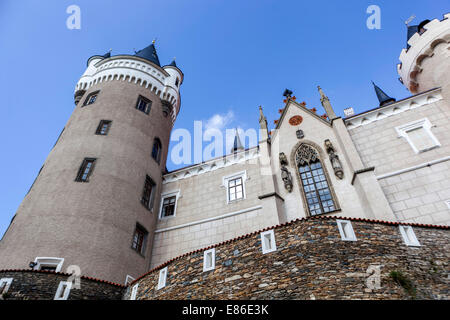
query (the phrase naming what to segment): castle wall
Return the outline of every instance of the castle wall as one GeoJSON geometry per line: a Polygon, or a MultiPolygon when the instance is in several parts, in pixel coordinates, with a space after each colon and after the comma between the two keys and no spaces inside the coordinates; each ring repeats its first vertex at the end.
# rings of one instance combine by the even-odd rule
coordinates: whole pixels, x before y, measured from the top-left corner
{"type": "MultiPolygon", "coordinates": [[[[375,173],[382,188],[398,220],[408,222],[440,224],[450,224],[450,213],[445,201],[450,199],[450,111],[447,100],[441,100],[425,104],[414,109],[407,110],[370,123],[349,129],[350,134],[366,167],[375,167],[375,173]],[[395,128],[426,117],[432,124],[431,131],[442,146],[424,152],[416,153],[404,137],[400,137],[395,128]],[[439,162],[427,166],[431,162],[439,162]],[[412,169],[404,172],[408,168],[412,169]]],[[[438,91],[429,95],[438,96],[438,91]]]]}
{"type": "MultiPolygon", "coordinates": [[[[179,179],[163,184],[162,195],[175,191],[179,191],[175,217],[158,219],[155,234],[151,265],[154,267],[181,254],[213,244],[275,224],[279,223],[277,214],[275,210],[268,214],[264,214],[263,203],[258,197],[262,195],[262,188],[259,158],[254,158],[227,165],[222,162],[217,164],[218,168],[210,171],[198,174],[199,167],[184,170],[177,174],[182,177],[186,174],[191,175],[183,179],[179,179]],[[227,203],[227,189],[223,183],[223,177],[246,171],[245,188],[245,199],[227,203]]],[[[241,152],[233,160],[233,155],[226,158],[228,163],[235,161],[244,156],[245,152],[241,152]]],[[[254,149],[249,153],[255,153],[258,149],[254,149]]]]}
{"type": "Polygon", "coordinates": [[[252,233],[215,246],[215,270],[203,272],[203,249],[179,257],[144,275],[129,286],[124,298],[129,300],[132,287],[138,284],[136,300],[168,299],[360,299],[449,299],[447,278],[449,243],[449,232],[447,227],[412,226],[421,246],[413,247],[404,245],[397,223],[383,223],[360,219],[351,220],[357,241],[341,241],[335,217],[323,217],[297,221],[274,228],[276,251],[262,255],[260,232],[252,233]],[[391,272],[400,272],[411,285],[411,289],[407,290],[401,286],[390,276],[391,272]],[[167,275],[166,286],[158,290],[159,270],[167,266],[167,275]],[[378,266],[380,271],[380,282],[378,287],[375,280],[378,266]],[[370,290],[366,283],[374,284],[370,290]]]}
{"type": "MultiPolygon", "coordinates": [[[[0,280],[6,278],[12,278],[12,281],[6,293],[1,298],[5,300],[53,300],[57,291],[60,281],[68,281],[69,274],[54,273],[42,271],[20,270],[0,270],[0,280]]],[[[71,288],[70,292],[67,300],[120,300],[124,292],[124,286],[118,284],[110,283],[93,279],[80,278],[80,289],[71,288]]]]}

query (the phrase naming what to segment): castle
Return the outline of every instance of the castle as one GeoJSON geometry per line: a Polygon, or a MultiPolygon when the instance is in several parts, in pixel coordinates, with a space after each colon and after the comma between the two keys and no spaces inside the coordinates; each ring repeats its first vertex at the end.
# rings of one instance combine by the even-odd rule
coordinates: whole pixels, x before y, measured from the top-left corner
{"type": "MultiPolygon", "coordinates": [[[[374,84],[379,103],[376,108],[357,114],[347,109],[345,118],[336,114],[326,93],[318,86],[318,92],[325,114],[321,115],[299,102],[290,90],[285,90],[285,105],[273,131],[269,131],[263,109],[259,109],[259,144],[255,147],[244,149],[238,134],[230,154],[169,172],[166,167],[171,130],[181,107],[180,89],[184,75],[175,62],[161,67],[154,43],[132,55],[100,55],[89,58],[86,69],[75,87],[75,109],[0,242],[0,270],[29,270],[68,273],[67,266],[78,266],[83,279],[99,278],[110,283],[128,285],[149,271],[185,254],[277,225],[286,225],[297,219],[347,217],[337,222],[342,238],[350,241],[356,239],[351,222],[359,219],[404,225],[432,225],[446,229],[450,222],[450,65],[448,55],[450,36],[450,13],[441,20],[426,21],[408,29],[408,48],[402,50],[398,67],[399,79],[411,93],[410,97],[397,101],[374,84]]],[[[270,252],[275,246],[273,231],[261,237],[263,249],[270,252]]],[[[410,228],[405,228],[400,235],[413,242],[421,238],[410,228]]],[[[214,265],[214,256],[205,254],[209,267],[214,265]]]]}

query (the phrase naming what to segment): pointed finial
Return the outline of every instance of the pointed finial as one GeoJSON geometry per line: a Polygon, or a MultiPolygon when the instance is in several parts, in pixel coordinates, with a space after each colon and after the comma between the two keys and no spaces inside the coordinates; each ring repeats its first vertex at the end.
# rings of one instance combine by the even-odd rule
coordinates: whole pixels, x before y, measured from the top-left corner
{"type": "Polygon", "coordinates": [[[156,38],[155,37],[152,41],[153,46],[156,42],[156,38]]]}

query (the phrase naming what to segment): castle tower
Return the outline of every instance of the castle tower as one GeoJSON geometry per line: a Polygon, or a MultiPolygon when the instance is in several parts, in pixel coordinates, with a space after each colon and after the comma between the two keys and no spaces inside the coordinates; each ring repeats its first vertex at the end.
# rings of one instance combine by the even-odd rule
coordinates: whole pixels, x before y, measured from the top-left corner
{"type": "Polygon", "coordinates": [[[36,268],[53,270],[65,272],[69,265],[79,265],[81,274],[124,284],[127,275],[135,278],[147,271],[150,260],[154,229],[159,209],[162,175],[165,169],[171,130],[180,108],[180,87],[183,81],[183,74],[174,61],[169,65],[161,67],[154,43],[133,55],[115,55],[93,56],[88,60],[87,67],[75,87],[75,108],[56,144],[51,151],[33,185],[19,207],[13,220],[0,243],[0,269],[28,269],[30,264],[36,268]]]}
{"type": "Polygon", "coordinates": [[[430,21],[426,20],[417,26],[412,26],[408,27],[408,48],[402,50],[400,57],[401,62],[397,67],[400,80],[410,92],[414,94],[438,87],[442,87],[443,95],[449,98],[450,94],[450,57],[448,53],[450,37],[450,13],[444,15],[444,19],[440,21],[436,19],[430,21]]]}

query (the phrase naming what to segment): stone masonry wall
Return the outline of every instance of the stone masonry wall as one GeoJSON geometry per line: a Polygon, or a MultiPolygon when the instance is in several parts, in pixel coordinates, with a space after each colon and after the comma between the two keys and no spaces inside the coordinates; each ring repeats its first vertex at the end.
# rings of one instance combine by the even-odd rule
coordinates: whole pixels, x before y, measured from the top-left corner
{"type": "MultiPolygon", "coordinates": [[[[0,270],[0,279],[7,278],[14,278],[7,292],[2,298],[6,300],[53,300],[57,290],[58,286],[61,281],[68,281],[69,274],[42,271],[22,270],[0,270]]],[[[80,283],[80,289],[72,288],[69,295],[68,300],[120,300],[123,294],[123,290],[124,286],[105,281],[90,279],[81,276],[80,283]]]]}
{"type": "Polygon", "coordinates": [[[351,220],[357,241],[342,241],[335,217],[315,217],[292,222],[274,228],[277,250],[266,254],[262,254],[260,233],[256,232],[215,246],[216,256],[215,270],[203,272],[203,249],[176,258],[154,269],[131,284],[124,295],[124,299],[129,299],[132,286],[138,284],[137,299],[322,299],[449,299],[450,295],[448,282],[449,262],[449,232],[447,226],[412,225],[421,247],[405,246],[399,231],[398,223],[355,219],[351,220]],[[372,265],[380,266],[381,278],[380,288],[370,289],[365,285],[369,277],[374,277],[374,272],[367,269],[372,265]],[[167,265],[168,271],[166,286],[157,290],[159,270],[167,265]],[[400,272],[397,282],[390,276],[391,272],[400,272]]]}

